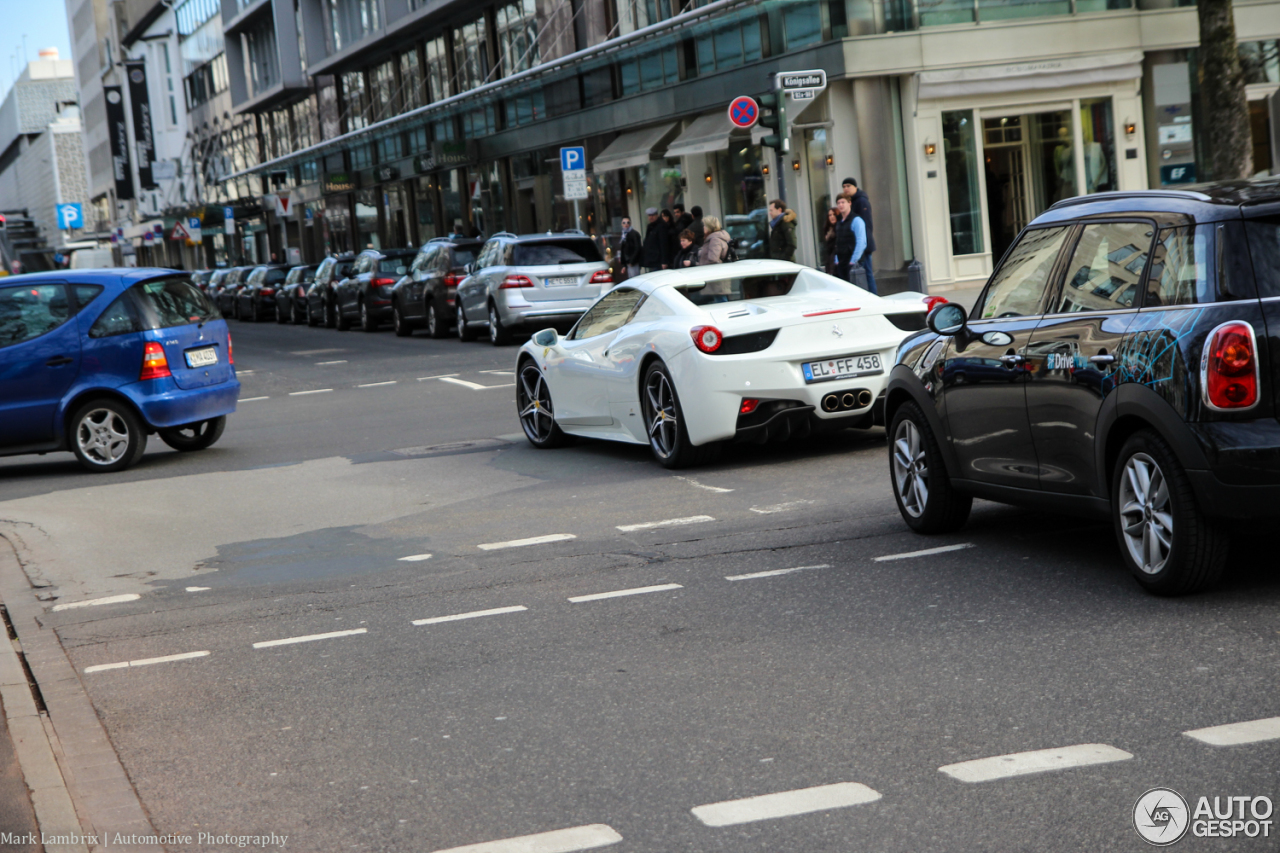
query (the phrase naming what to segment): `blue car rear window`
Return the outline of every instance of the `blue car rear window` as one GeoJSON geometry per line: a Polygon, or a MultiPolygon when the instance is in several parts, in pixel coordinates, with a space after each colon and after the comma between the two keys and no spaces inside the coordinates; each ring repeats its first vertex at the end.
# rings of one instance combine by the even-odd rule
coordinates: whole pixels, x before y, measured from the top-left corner
{"type": "Polygon", "coordinates": [[[186,278],[170,278],[143,282],[131,288],[149,314],[153,314],[151,328],[165,328],[205,322],[220,318],[221,314],[206,296],[186,278]]]}

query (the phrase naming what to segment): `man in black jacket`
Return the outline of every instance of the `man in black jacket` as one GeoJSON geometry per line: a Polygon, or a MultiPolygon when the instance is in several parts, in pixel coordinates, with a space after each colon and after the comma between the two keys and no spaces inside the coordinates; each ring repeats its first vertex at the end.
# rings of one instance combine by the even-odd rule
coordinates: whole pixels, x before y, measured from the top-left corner
{"type": "Polygon", "coordinates": [[[657,209],[651,207],[645,210],[649,225],[644,238],[643,247],[642,263],[647,272],[666,268],[666,260],[669,255],[669,248],[670,238],[666,224],[659,218],[657,209]]]}
{"type": "Polygon", "coordinates": [[[639,275],[642,256],[642,243],[638,232],[632,228],[630,217],[623,217],[622,222],[622,231],[619,242],[618,254],[620,263],[625,269],[628,277],[639,275]]]}
{"type": "Polygon", "coordinates": [[[871,204],[866,193],[858,188],[856,179],[851,176],[843,180],[843,193],[850,198],[853,214],[862,219],[865,227],[867,243],[866,249],[862,256],[861,262],[867,277],[869,293],[878,293],[872,269],[872,261],[871,257],[876,248],[873,231],[871,204]]]}

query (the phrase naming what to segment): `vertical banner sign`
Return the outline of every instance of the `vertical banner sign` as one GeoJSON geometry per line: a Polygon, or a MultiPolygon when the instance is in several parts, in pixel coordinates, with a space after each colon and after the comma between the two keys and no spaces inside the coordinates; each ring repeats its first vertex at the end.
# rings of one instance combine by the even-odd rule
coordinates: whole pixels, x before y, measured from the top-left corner
{"type": "Polygon", "coordinates": [[[135,198],[130,163],[126,119],[121,88],[117,86],[103,86],[106,106],[108,129],[117,201],[127,201],[135,198]]]}
{"type": "Polygon", "coordinates": [[[157,187],[153,177],[152,166],[155,152],[152,125],[152,115],[149,104],[147,81],[144,61],[127,61],[125,65],[128,82],[136,151],[139,186],[146,191],[157,187]]]}

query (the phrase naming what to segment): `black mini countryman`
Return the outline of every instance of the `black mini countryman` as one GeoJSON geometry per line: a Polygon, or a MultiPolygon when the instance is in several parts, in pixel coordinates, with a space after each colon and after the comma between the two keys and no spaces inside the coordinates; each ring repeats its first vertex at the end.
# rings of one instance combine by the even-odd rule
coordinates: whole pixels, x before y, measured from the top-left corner
{"type": "Polygon", "coordinates": [[[1215,583],[1226,569],[1230,521],[1280,517],[1280,250],[1280,180],[1207,185],[1186,190],[1098,194],[1060,202],[1030,223],[1002,258],[969,316],[959,304],[939,304],[928,316],[929,329],[903,341],[885,397],[891,471],[897,504],[907,524],[920,533],[952,532],[966,523],[973,497],[1111,519],[1125,561],[1142,587],[1160,595],[1186,594],[1215,583]]]}

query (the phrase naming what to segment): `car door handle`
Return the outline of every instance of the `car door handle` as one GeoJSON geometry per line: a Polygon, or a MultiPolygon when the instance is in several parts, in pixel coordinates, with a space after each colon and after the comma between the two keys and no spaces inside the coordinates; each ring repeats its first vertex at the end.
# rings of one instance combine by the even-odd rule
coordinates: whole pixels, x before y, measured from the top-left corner
{"type": "Polygon", "coordinates": [[[58,367],[70,364],[74,362],[73,358],[65,356],[58,356],[47,361],[45,366],[54,367],[58,367]]]}
{"type": "Polygon", "coordinates": [[[1090,362],[1097,365],[1108,365],[1114,363],[1116,359],[1115,355],[1105,354],[1097,354],[1089,358],[1090,362]]]}
{"type": "Polygon", "coordinates": [[[999,360],[1007,367],[1013,367],[1021,365],[1025,363],[1025,359],[1023,356],[1015,354],[1007,354],[999,357],[999,360]]]}

